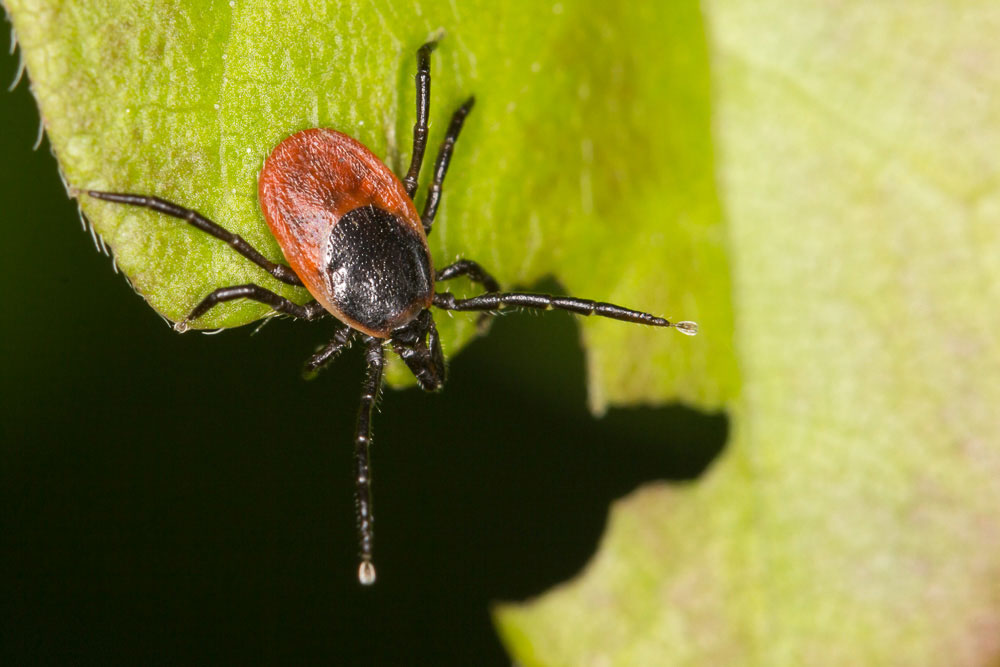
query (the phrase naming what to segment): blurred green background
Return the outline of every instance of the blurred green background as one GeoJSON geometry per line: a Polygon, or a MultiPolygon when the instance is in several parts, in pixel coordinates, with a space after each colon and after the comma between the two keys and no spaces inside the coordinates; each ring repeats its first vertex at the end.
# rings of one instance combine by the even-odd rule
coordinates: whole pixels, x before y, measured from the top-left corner
{"type": "MultiPolygon", "coordinates": [[[[378,586],[366,591],[356,585],[350,440],[363,370],[357,348],[314,382],[300,380],[301,362],[330,335],[330,325],[277,321],[255,333],[252,326],[212,336],[174,333],[112,270],[110,260],[98,253],[66,196],[47,143],[32,152],[39,120],[25,80],[0,103],[1,187],[5,237],[0,434],[0,533],[3,581],[0,663],[107,662],[409,662],[416,653],[435,664],[507,664],[488,615],[490,602],[533,596],[578,573],[598,544],[609,503],[650,480],[695,478],[719,452],[727,436],[727,420],[681,408],[613,410],[597,421],[585,410],[585,376],[576,325],[566,314],[498,318],[489,334],[451,360],[449,381],[442,395],[386,391],[375,424],[375,458],[378,586]]],[[[19,60],[3,48],[0,82],[13,81],[19,60]]]]}

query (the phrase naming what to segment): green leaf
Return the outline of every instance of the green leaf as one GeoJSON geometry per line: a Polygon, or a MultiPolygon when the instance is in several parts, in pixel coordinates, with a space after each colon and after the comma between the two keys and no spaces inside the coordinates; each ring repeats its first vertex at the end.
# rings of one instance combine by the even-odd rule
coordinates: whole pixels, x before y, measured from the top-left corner
{"type": "MultiPolygon", "coordinates": [[[[452,110],[471,93],[478,101],[458,143],[430,246],[439,267],[461,256],[479,260],[506,286],[529,285],[550,274],[569,292],[699,322],[705,334],[694,341],[668,332],[597,321],[582,324],[589,361],[591,403],[597,411],[614,402],[658,402],[677,397],[715,407],[736,391],[728,278],[720,215],[714,190],[707,108],[707,67],[694,4],[678,10],[602,8],[586,2],[536,3],[320,3],[302,0],[271,2],[84,3],[12,0],[7,2],[52,146],[70,187],[154,194],[202,212],[277,261],[282,257],[259,212],[255,181],[264,159],[278,142],[295,131],[314,126],[337,128],[362,141],[399,173],[408,164],[414,112],[415,50],[433,35],[443,39],[432,60],[431,134],[424,181],[452,110]]],[[[80,204],[136,289],[159,313],[176,322],[213,288],[253,281],[302,303],[309,298],[305,291],[279,284],[219,241],[164,215],[80,197],[80,204]]],[[[260,304],[243,302],[220,305],[196,324],[205,328],[239,326],[268,313],[260,304]]],[[[437,317],[446,351],[451,355],[475,334],[474,315],[437,317]]]]}
{"type": "Polygon", "coordinates": [[[1000,659],[1000,371],[1000,243],[997,177],[1000,166],[1000,17],[995,4],[945,2],[800,4],[714,0],[708,6],[719,183],[729,228],[741,394],[732,412],[734,435],[723,458],[697,486],[649,486],[615,507],[599,554],[579,579],[531,604],[501,607],[497,618],[508,645],[523,664],[830,664],[996,664],[1000,659]]]}

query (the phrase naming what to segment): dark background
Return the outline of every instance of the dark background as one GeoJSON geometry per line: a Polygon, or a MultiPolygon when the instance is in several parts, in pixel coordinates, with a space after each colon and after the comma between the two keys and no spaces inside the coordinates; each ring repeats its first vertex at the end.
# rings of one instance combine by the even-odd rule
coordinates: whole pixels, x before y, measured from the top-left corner
{"type": "MultiPolygon", "coordinates": [[[[368,590],[357,585],[352,491],[351,438],[363,368],[357,347],[312,383],[300,379],[301,363],[333,331],[330,325],[278,320],[252,336],[253,326],[212,336],[175,334],[111,269],[110,260],[97,253],[66,196],[47,142],[32,153],[39,117],[25,79],[12,93],[0,93],[0,207],[3,223],[0,325],[0,664],[240,662],[282,664],[295,662],[497,664],[508,662],[492,628],[488,607],[495,601],[524,599],[578,574],[598,545],[609,503],[649,480],[694,478],[717,455],[726,437],[726,420],[681,408],[614,410],[598,421],[586,412],[583,360],[574,323],[568,314],[499,318],[488,335],[451,360],[449,383],[442,395],[386,391],[376,418],[375,458],[378,585],[368,590]]],[[[0,83],[13,81],[18,62],[3,42],[0,83]]]]}

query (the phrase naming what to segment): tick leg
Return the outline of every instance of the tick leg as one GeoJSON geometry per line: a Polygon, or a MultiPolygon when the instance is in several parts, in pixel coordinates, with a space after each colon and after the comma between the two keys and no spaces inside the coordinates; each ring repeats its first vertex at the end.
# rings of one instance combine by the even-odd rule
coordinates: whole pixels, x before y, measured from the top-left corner
{"type": "Polygon", "coordinates": [[[543,294],[521,293],[490,293],[467,299],[456,299],[450,292],[435,293],[433,300],[434,305],[442,309],[461,311],[493,311],[505,306],[546,310],[556,309],[565,310],[586,316],[595,315],[612,319],[658,327],[673,327],[688,335],[697,334],[697,323],[684,321],[675,323],[648,313],[629,309],[613,304],[571,297],[560,297],[543,294]]]}
{"type": "Polygon", "coordinates": [[[430,54],[435,48],[437,43],[432,41],[421,46],[417,53],[418,67],[415,77],[416,89],[416,119],[413,132],[413,146],[409,170],[403,180],[403,184],[408,196],[412,199],[417,191],[418,179],[426,146],[428,134],[428,120],[430,96],[430,54]]]}
{"type": "Polygon", "coordinates": [[[463,259],[443,268],[437,272],[436,281],[443,281],[464,275],[474,282],[481,284],[485,288],[487,292],[500,292],[500,287],[497,281],[475,261],[463,259]]]}
{"type": "Polygon", "coordinates": [[[441,196],[442,186],[452,155],[455,143],[460,133],[466,117],[474,104],[474,97],[470,97],[454,112],[444,140],[441,145],[436,161],[433,181],[429,189],[422,217],[422,221],[426,234],[430,233],[437,211],[441,196]]]}
{"type": "Polygon", "coordinates": [[[143,207],[183,220],[198,229],[223,241],[242,255],[282,282],[302,287],[302,282],[290,267],[269,261],[243,238],[226,230],[214,222],[194,211],[157,197],[130,194],[95,191],[87,191],[88,195],[97,199],[143,207]]]}
{"type": "Polygon", "coordinates": [[[245,298],[257,301],[270,306],[276,311],[294,316],[301,319],[312,320],[323,316],[327,312],[318,302],[313,301],[304,305],[299,305],[254,283],[217,289],[204,298],[178,326],[179,330],[187,329],[187,323],[200,317],[216,305],[220,303],[245,298]]]}
{"type": "MultiPolygon", "coordinates": [[[[500,287],[498,282],[475,261],[462,259],[438,271],[436,281],[448,280],[465,274],[472,281],[483,285],[487,292],[500,292],[500,287]]],[[[476,324],[479,334],[484,334],[488,328],[490,313],[484,311],[477,319],[476,324]]]]}
{"type": "Polygon", "coordinates": [[[414,375],[422,389],[426,391],[437,391],[442,388],[445,378],[446,368],[438,332],[429,310],[424,310],[409,327],[395,330],[391,340],[393,348],[414,375]]]}
{"type": "Polygon", "coordinates": [[[354,450],[356,494],[355,499],[360,561],[358,572],[359,583],[369,586],[375,582],[376,572],[372,562],[374,525],[371,483],[370,453],[372,428],[371,423],[373,409],[381,385],[384,362],[383,340],[368,336],[366,353],[367,373],[362,387],[360,405],[355,433],[355,446],[354,450]]]}
{"type": "Polygon", "coordinates": [[[331,341],[308,360],[305,365],[304,372],[305,376],[311,376],[330,363],[349,345],[355,331],[345,324],[334,334],[334,336],[331,341]]]}

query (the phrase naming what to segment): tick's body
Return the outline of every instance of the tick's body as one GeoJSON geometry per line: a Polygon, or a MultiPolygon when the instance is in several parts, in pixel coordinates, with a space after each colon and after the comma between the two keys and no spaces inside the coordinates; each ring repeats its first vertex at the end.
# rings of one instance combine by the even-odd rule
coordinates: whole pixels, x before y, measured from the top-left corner
{"type": "Polygon", "coordinates": [[[360,548],[359,580],[366,585],[374,582],[370,453],[372,409],[381,384],[386,341],[403,360],[425,390],[440,390],[445,378],[444,360],[430,306],[448,310],[494,312],[505,306],[563,310],[659,327],[673,327],[689,335],[697,332],[694,322],[671,322],[650,314],[602,302],[529,293],[502,293],[493,277],[472,260],[459,260],[435,273],[427,241],[435,217],[455,142],[473,102],[472,97],[455,111],[437,158],[423,213],[419,216],[413,202],[426,143],[430,85],[429,54],[436,44],[428,42],[418,52],[417,115],[410,168],[402,182],[361,143],[337,131],[322,129],[303,130],[282,141],[266,160],[258,184],[262,212],[289,265],[272,263],[242,239],[197,213],[157,197],[93,191],[87,194],[103,200],[146,207],[184,220],[219,239],[281,281],[305,287],[315,299],[302,306],[255,284],[219,288],[206,296],[176,328],[181,330],[219,303],[246,297],[267,304],[277,311],[310,321],[331,314],[343,323],[328,344],[307,361],[306,370],[313,372],[331,361],[356,337],[365,341],[368,371],[363,385],[355,437],[356,509],[360,548]],[[434,283],[463,275],[486,288],[486,293],[469,299],[457,299],[448,292],[434,292],[434,283]]]}
{"type": "Polygon", "coordinates": [[[341,133],[326,129],[310,129],[298,133],[282,141],[266,160],[259,181],[259,199],[265,219],[284,252],[286,260],[316,300],[335,317],[355,329],[377,338],[389,338],[393,330],[407,323],[432,303],[434,274],[424,229],[416,208],[399,179],[361,143],[341,133]]]}

